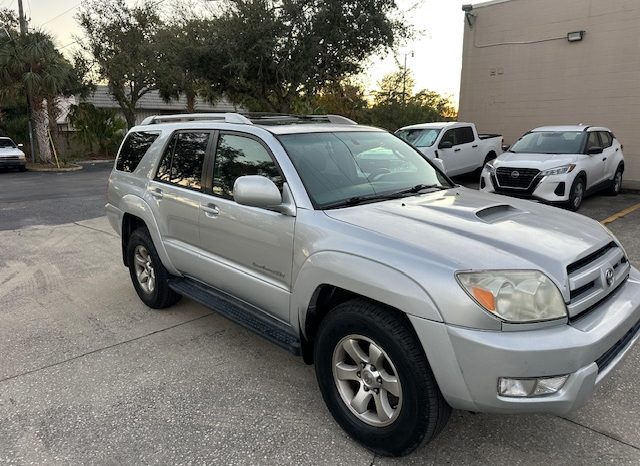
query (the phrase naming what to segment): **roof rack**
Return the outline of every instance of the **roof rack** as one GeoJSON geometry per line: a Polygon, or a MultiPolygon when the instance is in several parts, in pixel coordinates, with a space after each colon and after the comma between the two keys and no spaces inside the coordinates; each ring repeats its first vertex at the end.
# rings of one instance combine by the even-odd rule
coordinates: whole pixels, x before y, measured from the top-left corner
{"type": "Polygon", "coordinates": [[[192,113],[188,114],[183,114],[161,115],[151,116],[144,119],[141,123],[141,125],[146,125],[164,123],[168,123],[203,120],[220,120],[229,123],[252,124],[251,120],[238,113],[192,113]]]}
{"type": "Polygon", "coordinates": [[[170,123],[190,121],[207,120],[223,121],[227,123],[246,124],[273,125],[278,125],[302,123],[328,123],[337,124],[358,125],[354,120],[338,115],[304,115],[273,113],[248,113],[198,113],[184,114],[162,115],[151,116],[144,119],[140,125],[147,125],[163,123],[170,123]]]}

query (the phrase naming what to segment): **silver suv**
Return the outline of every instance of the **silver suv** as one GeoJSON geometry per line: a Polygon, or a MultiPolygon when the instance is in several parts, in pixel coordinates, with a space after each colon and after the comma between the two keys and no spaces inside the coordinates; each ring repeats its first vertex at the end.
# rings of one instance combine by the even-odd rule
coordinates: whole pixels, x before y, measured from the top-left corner
{"type": "Polygon", "coordinates": [[[595,221],[570,212],[517,199],[482,193],[456,185],[413,147],[385,131],[356,124],[338,116],[245,116],[237,114],[155,116],[130,130],[123,143],[109,181],[107,212],[112,226],[121,235],[123,258],[140,299],[152,308],[164,308],[186,295],[315,364],[317,379],[326,404],[337,422],[352,436],[373,451],[387,455],[404,455],[439,433],[448,420],[451,408],[481,412],[514,413],[542,412],[563,414],[585,403],[638,339],[640,324],[640,272],[629,264],[623,247],[609,231],[595,221]]]}

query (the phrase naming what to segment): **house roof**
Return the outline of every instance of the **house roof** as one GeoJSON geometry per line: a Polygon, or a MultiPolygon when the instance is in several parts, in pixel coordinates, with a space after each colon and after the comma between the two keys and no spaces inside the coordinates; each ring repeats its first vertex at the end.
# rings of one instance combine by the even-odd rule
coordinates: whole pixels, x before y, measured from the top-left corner
{"type": "MultiPolygon", "coordinates": [[[[168,103],[163,100],[157,90],[151,90],[141,97],[137,103],[137,109],[142,110],[156,110],[164,112],[171,110],[182,111],[186,109],[186,97],[182,94],[178,100],[172,100],[168,103]]],[[[109,91],[107,85],[98,85],[94,92],[81,101],[91,103],[98,108],[119,108],[118,104],[109,91]]],[[[202,100],[196,97],[196,111],[201,112],[233,112],[239,109],[225,98],[220,99],[215,105],[202,100]]]]}

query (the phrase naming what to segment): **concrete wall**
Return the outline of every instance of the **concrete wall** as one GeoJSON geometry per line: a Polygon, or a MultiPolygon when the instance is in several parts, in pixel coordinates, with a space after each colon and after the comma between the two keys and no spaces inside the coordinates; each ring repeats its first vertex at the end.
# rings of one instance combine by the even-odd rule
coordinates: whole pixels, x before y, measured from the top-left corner
{"type": "Polygon", "coordinates": [[[502,132],[506,143],[511,143],[529,129],[543,125],[582,123],[609,127],[623,144],[626,163],[625,179],[640,184],[640,0],[500,0],[474,6],[473,12],[476,16],[473,28],[465,22],[459,120],[475,122],[481,132],[502,132]],[[569,31],[586,30],[583,41],[570,43],[565,37],[569,31]]]}

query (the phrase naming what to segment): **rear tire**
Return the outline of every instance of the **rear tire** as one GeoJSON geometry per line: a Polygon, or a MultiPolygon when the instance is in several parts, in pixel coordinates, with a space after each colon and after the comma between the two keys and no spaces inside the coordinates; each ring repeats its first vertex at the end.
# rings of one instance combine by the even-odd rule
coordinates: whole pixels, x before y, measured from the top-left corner
{"type": "Polygon", "coordinates": [[[169,287],[168,282],[170,275],[162,263],[147,229],[139,228],[132,233],[127,244],[127,254],[130,276],[134,287],[139,297],[149,307],[159,309],[168,307],[179,301],[181,296],[169,287]]]}
{"type": "Polygon", "coordinates": [[[412,327],[405,317],[374,303],[361,299],[354,299],[338,305],[323,320],[317,335],[314,352],[316,376],[325,402],[333,417],[349,435],[371,450],[381,455],[398,456],[408,454],[424,441],[430,441],[443,429],[449,418],[451,409],[442,396],[421,345],[412,327]]]}
{"type": "Polygon", "coordinates": [[[574,181],[571,187],[569,195],[569,200],[567,203],[567,208],[572,211],[577,211],[580,207],[584,198],[585,190],[585,182],[583,177],[579,175],[574,181]]]}
{"type": "Polygon", "coordinates": [[[607,193],[612,196],[617,196],[621,191],[623,172],[623,167],[619,166],[616,171],[612,180],[611,181],[611,185],[607,193]]]}

